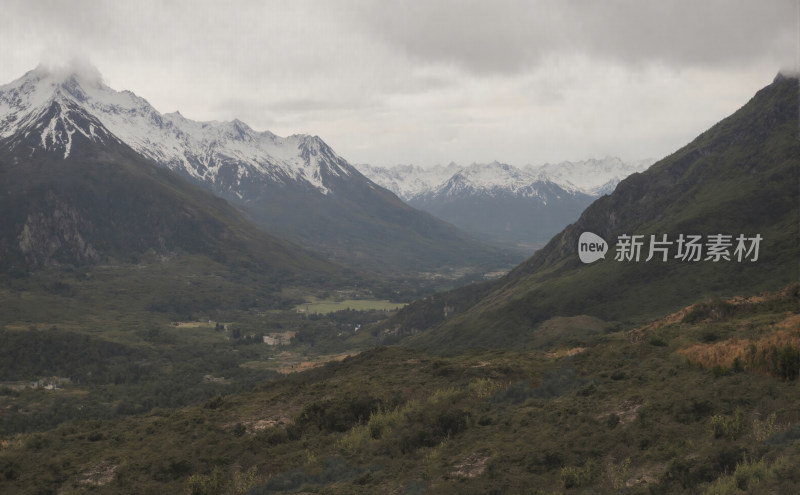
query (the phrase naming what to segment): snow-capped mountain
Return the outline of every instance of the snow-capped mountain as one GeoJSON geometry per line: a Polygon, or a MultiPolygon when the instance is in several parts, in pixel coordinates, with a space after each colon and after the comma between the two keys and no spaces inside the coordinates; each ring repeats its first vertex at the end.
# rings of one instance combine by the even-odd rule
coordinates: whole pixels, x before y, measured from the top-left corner
{"type": "Polygon", "coordinates": [[[363,164],[355,165],[360,171],[376,183],[390,190],[408,202],[423,195],[448,191],[452,194],[455,187],[463,187],[467,192],[480,193],[535,195],[533,184],[550,182],[569,192],[578,192],[592,196],[598,196],[612,192],[617,183],[632,173],[646,170],[655,160],[643,160],[627,163],[616,157],[601,158],[575,162],[564,161],[557,164],[529,165],[520,168],[496,162],[463,166],[452,163],[446,166],[439,165],[427,168],[413,165],[398,165],[388,168],[376,167],[363,164]]]}
{"type": "Polygon", "coordinates": [[[565,187],[570,185],[587,194],[597,196],[611,193],[619,182],[626,177],[634,173],[646,170],[656,160],[650,159],[642,160],[626,163],[616,157],[607,157],[602,159],[592,159],[576,162],[563,161],[557,164],[548,163],[536,166],[528,165],[522,169],[541,179],[547,179],[565,187]]]}
{"type": "Polygon", "coordinates": [[[435,189],[461,170],[463,168],[454,163],[446,165],[438,165],[431,167],[423,167],[412,165],[397,165],[390,168],[376,167],[366,164],[359,164],[355,165],[358,170],[377,184],[391,191],[403,200],[407,200],[421,194],[426,193],[435,189]]]}
{"type": "Polygon", "coordinates": [[[415,199],[424,196],[433,196],[445,198],[451,198],[468,195],[477,196],[538,198],[546,205],[550,193],[568,195],[573,194],[575,190],[554,191],[560,187],[545,179],[540,179],[524,171],[510,165],[493,162],[486,165],[474,164],[461,169],[446,181],[431,191],[418,195],[415,199]]]}
{"type": "Polygon", "coordinates": [[[239,206],[250,218],[270,232],[321,252],[332,259],[346,264],[397,272],[409,269],[427,271],[447,267],[482,266],[491,269],[507,265],[510,259],[502,252],[423,212],[411,208],[389,192],[366,178],[318,137],[306,135],[278,136],[268,131],[258,132],[239,120],[228,122],[198,122],[185,118],[179,113],[161,114],[144,99],[128,91],[117,91],[105,85],[96,69],[80,67],[53,70],[40,66],[11,83],[0,86],[0,141],[13,148],[24,142],[34,155],[38,152],[58,153],[65,160],[75,153],[75,138],[79,136],[95,143],[122,143],[141,156],[188,179],[239,206]]]}
{"type": "Polygon", "coordinates": [[[575,219],[597,197],[611,192],[619,181],[634,172],[647,168],[651,161],[628,164],[617,158],[610,157],[600,160],[518,167],[500,163],[474,164],[465,167],[454,164],[429,168],[399,165],[388,169],[359,165],[361,172],[377,183],[391,190],[410,205],[428,212],[474,234],[523,246],[527,249],[542,245],[553,235],[575,219]]]}
{"type": "Polygon", "coordinates": [[[542,180],[525,171],[509,165],[494,162],[487,165],[471,165],[460,170],[442,184],[430,191],[416,195],[408,200],[408,204],[429,212],[469,232],[522,247],[529,252],[547,241],[553,235],[570,222],[575,220],[595,198],[572,188],[566,189],[547,179],[542,180]]]}
{"type": "Polygon", "coordinates": [[[54,101],[65,110],[52,120],[53,129],[44,130],[43,146],[61,146],[68,156],[70,147],[69,130],[59,134],[54,130],[59,124],[68,125],[69,115],[67,108],[78,106],[84,108],[118,139],[153,161],[208,185],[217,192],[224,190],[243,193],[237,189],[249,178],[268,178],[274,182],[307,184],[326,195],[330,189],[324,184],[326,176],[350,175],[356,170],[337,155],[319,138],[306,135],[295,135],[283,138],[268,131],[258,133],[239,120],[228,122],[197,122],[185,118],[179,113],[161,114],[145,100],[128,91],[117,91],[105,85],[99,75],[48,69],[40,66],[12,83],[0,86],[0,138],[11,134],[28,120],[34,118],[54,101]]]}

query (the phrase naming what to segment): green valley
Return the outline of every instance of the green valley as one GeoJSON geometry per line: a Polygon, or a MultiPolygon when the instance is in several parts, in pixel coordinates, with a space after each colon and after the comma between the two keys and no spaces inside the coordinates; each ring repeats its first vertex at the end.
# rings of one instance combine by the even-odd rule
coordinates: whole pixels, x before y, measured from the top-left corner
{"type": "MultiPolygon", "coordinates": [[[[7,436],[0,454],[2,492],[117,493],[377,493],[584,493],[588,488],[603,493],[738,493],[792,492],[800,488],[796,467],[800,463],[797,365],[797,347],[784,345],[799,339],[798,285],[758,297],[703,302],[628,331],[592,330],[583,337],[568,339],[546,350],[473,352],[446,357],[400,347],[376,348],[318,368],[258,384],[252,391],[212,396],[194,406],[172,409],[162,407],[123,419],[73,422],[43,431],[7,436]],[[725,349],[737,341],[751,342],[740,347],[737,365],[698,357],[697,346],[725,349]]],[[[76,393],[80,386],[72,383],[62,389],[4,393],[6,408],[26,394],[49,395],[76,393]]]]}
{"type": "MultiPolygon", "coordinates": [[[[86,71],[52,71],[40,66],[0,90],[0,494],[252,494],[683,494],[800,493],[800,155],[798,77],[780,74],[741,108],[643,172],[630,175],[565,227],[529,221],[530,210],[491,226],[507,234],[514,224],[562,231],[515,268],[518,253],[480,240],[407,204],[360,173],[317,136],[295,134],[285,138],[233,121],[194,122],[177,113],[162,114],[131,92],[117,92],[86,71]]],[[[468,220],[487,209],[476,202],[469,211],[456,200],[459,181],[442,200],[468,220]]],[[[482,131],[498,124],[466,104],[461,115],[482,131]]],[[[555,206],[570,191],[558,188],[535,204],[555,206]]],[[[497,99],[516,114],[516,85],[497,99]]],[[[431,142],[462,147],[446,130],[431,142]]],[[[419,84],[440,87],[434,66],[419,84]]],[[[500,185],[486,192],[487,205],[502,197],[500,185]]]]}

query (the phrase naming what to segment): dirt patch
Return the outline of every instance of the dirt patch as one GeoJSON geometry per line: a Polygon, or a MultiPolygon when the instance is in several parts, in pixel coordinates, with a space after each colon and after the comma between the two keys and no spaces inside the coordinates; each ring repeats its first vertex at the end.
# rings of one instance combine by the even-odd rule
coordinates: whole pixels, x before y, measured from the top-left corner
{"type": "Polygon", "coordinates": [[[645,487],[651,484],[657,483],[662,474],[667,468],[667,464],[655,464],[657,465],[644,466],[625,481],[626,487],[645,487]]]}
{"type": "Polygon", "coordinates": [[[80,481],[80,483],[96,486],[103,486],[113,481],[115,473],[120,466],[111,462],[101,462],[91,468],[88,472],[84,473],[83,477],[80,481]]]}
{"type": "Polygon", "coordinates": [[[173,322],[173,326],[180,329],[197,328],[215,328],[217,323],[208,319],[207,321],[191,321],[177,322],[173,322]]]}
{"type": "Polygon", "coordinates": [[[264,419],[256,421],[252,423],[252,429],[255,431],[259,431],[276,426],[282,426],[287,425],[292,423],[291,419],[287,417],[281,417],[275,420],[271,419],[264,419]]]}
{"type": "Polygon", "coordinates": [[[223,426],[226,428],[233,428],[240,424],[246,427],[246,432],[252,435],[269,428],[285,426],[290,424],[294,421],[287,417],[280,417],[276,419],[261,419],[248,421],[234,422],[228,423],[223,426]]]}
{"type": "Polygon", "coordinates": [[[223,384],[227,385],[232,383],[232,381],[223,377],[216,377],[211,374],[207,374],[203,376],[203,381],[209,383],[214,383],[223,384]]]}
{"type": "Polygon", "coordinates": [[[601,420],[606,420],[614,414],[619,420],[619,424],[627,424],[632,422],[638,417],[638,412],[641,408],[643,404],[637,404],[630,401],[625,401],[612,410],[596,416],[596,419],[601,420]]]}
{"type": "Polygon", "coordinates": [[[580,353],[585,351],[588,348],[584,347],[573,347],[575,348],[564,349],[560,349],[552,351],[546,353],[546,356],[550,359],[557,359],[557,358],[573,356],[580,353]]]}
{"type": "Polygon", "coordinates": [[[485,471],[487,462],[489,458],[489,456],[477,453],[473,453],[466,458],[463,462],[454,466],[454,470],[449,474],[451,477],[468,478],[474,478],[481,475],[485,471]]]}
{"type": "Polygon", "coordinates": [[[295,360],[290,357],[282,354],[278,358],[283,358],[278,366],[277,371],[281,373],[286,374],[303,371],[324,365],[329,362],[336,361],[341,361],[353,355],[352,353],[345,353],[333,355],[318,356],[312,360],[295,360]]]}

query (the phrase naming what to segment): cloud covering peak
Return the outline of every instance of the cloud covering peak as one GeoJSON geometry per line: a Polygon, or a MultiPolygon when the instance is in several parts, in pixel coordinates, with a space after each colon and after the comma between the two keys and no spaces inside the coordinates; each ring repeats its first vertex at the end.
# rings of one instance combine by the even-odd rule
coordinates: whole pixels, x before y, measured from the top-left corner
{"type": "Polygon", "coordinates": [[[75,56],[65,62],[62,62],[52,59],[40,62],[32,72],[39,77],[51,77],[57,80],[65,80],[71,77],[75,77],[82,83],[96,86],[104,83],[103,77],[99,69],[90,61],[87,58],[75,56]]]}

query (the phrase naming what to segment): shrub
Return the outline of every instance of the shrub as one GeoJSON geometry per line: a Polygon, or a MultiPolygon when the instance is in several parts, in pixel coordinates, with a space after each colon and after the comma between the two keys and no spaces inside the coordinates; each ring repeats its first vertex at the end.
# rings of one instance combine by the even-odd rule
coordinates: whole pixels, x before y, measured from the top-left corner
{"type": "Polygon", "coordinates": [[[745,414],[742,411],[737,409],[733,417],[731,417],[720,415],[714,415],[711,419],[710,425],[714,438],[718,438],[725,437],[731,440],[736,440],[746,428],[745,414]]]}
{"type": "Polygon", "coordinates": [[[765,440],[775,433],[777,429],[775,424],[776,420],[776,414],[773,412],[766,420],[762,421],[755,419],[753,421],[753,436],[757,442],[761,442],[765,440]]]}
{"type": "Polygon", "coordinates": [[[499,388],[496,382],[489,378],[485,378],[481,379],[475,379],[470,382],[468,386],[468,391],[470,395],[478,399],[484,399],[489,397],[499,388]]]}
{"type": "Polygon", "coordinates": [[[467,429],[470,412],[451,406],[436,405],[435,409],[417,410],[407,416],[408,426],[402,430],[399,444],[402,452],[407,453],[415,451],[422,447],[434,447],[438,445],[444,440],[453,437],[467,429]]]}
{"type": "Polygon", "coordinates": [[[800,349],[793,346],[787,343],[779,352],[776,367],[776,375],[785,380],[794,380],[798,378],[798,374],[800,374],[800,349]]]}
{"type": "Polygon", "coordinates": [[[783,458],[779,458],[773,463],[769,465],[762,459],[756,462],[746,457],[737,464],[733,473],[718,479],[704,492],[704,495],[732,495],[744,492],[753,493],[761,490],[754,490],[754,486],[763,481],[774,479],[778,476],[778,472],[786,463],[783,458]]]}
{"type": "Polygon", "coordinates": [[[302,411],[296,421],[297,425],[304,430],[312,425],[321,431],[336,432],[345,432],[355,425],[367,421],[373,413],[379,410],[382,403],[379,399],[369,396],[357,396],[348,399],[339,401],[329,400],[323,400],[310,403],[302,411]]]}
{"type": "Polygon", "coordinates": [[[561,471],[561,478],[564,488],[579,488],[591,486],[600,477],[600,469],[595,462],[590,460],[585,464],[583,468],[573,467],[564,467],[561,471]]]}
{"type": "Polygon", "coordinates": [[[630,458],[626,458],[618,464],[610,463],[606,467],[606,474],[610,485],[616,490],[620,490],[624,488],[628,475],[628,471],[630,466],[631,460],[630,458]]]}
{"type": "Polygon", "coordinates": [[[188,491],[189,495],[214,495],[222,492],[225,482],[224,484],[222,473],[217,467],[211,475],[193,475],[188,478],[188,491]]]}
{"type": "Polygon", "coordinates": [[[737,307],[729,302],[722,300],[715,300],[710,302],[695,305],[684,317],[682,320],[683,323],[694,323],[705,320],[718,321],[725,321],[735,314],[737,307]]]}
{"type": "Polygon", "coordinates": [[[263,440],[266,444],[271,446],[278,445],[285,443],[289,441],[289,437],[286,429],[273,427],[265,430],[258,435],[258,440],[263,440]]]}

